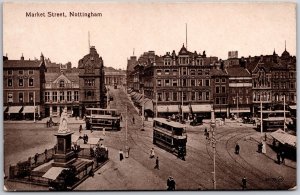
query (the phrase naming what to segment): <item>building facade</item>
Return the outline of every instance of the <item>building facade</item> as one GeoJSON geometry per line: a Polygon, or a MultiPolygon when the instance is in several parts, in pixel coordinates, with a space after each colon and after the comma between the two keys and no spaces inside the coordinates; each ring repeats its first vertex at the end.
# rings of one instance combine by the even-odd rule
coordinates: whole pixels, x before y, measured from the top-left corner
{"type": "Polygon", "coordinates": [[[103,66],[104,66],[102,58],[97,52],[93,45],[90,49],[90,53],[86,55],[81,59],[80,59],[78,63],[79,79],[79,88],[80,86],[79,95],[80,106],[79,110],[80,116],[83,116],[85,112],[85,108],[89,107],[93,107],[106,108],[106,98],[104,69],[103,66]]]}
{"type": "Polygon", "coordinates": [[[111,70],[105,69],[105,85],[111,85],[109,86],[117,85],[122,86],[126,85],[126,72],[121,70],[119,70],[109,69],[111,70]]]}

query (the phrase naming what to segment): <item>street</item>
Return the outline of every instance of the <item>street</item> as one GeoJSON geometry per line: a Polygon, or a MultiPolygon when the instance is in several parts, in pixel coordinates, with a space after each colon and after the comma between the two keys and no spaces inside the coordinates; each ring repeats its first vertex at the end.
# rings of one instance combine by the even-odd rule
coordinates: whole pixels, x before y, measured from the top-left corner
{"type": "MultiPolygon", "coordinates": [[[[80,134],[86,134],[90,137],[103,137],[102,143],[109,148],[109,161],[95,173],[94,177],[90,177],[78,186],[75,190],[163,190],[167,188],[166,182],[169,176],[173,177],[176,182],[176,190],[213,190],[213,149],[204,136],[204,128],[210,129],[209,120],[204,120],[204,125],[192,127],[188,125],[187,131],[188,137],[186,162],[158,147],[152,143],[152,118],[145,122],[145,131],[141,131],[142,120],[129,98],[123,89],[115,89],[111,87],[109,91],[113,98],[109,107],[118,109],[123,118],[121,131],[107,131],[104,136],[101,131],[84,131],[80,134]],[[126,144],[130,147],[129,157],[120,162],[118,153],[121,148],[124,152],[126,144]],[[149,158],[151,148],[155,149],[155,156],[159,157],[160,170],[154,169],[155,163],[155,158],[149,158]],[[125,124],[126,116],[128,123],[127,141],[125,124]],[[135,117],[135,123],[132,122],[135,117]]],[[[276,154],[269,146],[266,154],[257,153],[257,146],[260,133],[254,130],[252,124],[244,124],[227,119],[224,126],[216,125],[216,184],[217,190],[242,190],[242,177],[247,177],[247,189],[251,190],[274,189],[288,189],[296,186],[296,162],[286,159],[286,165],[275,164],[276,154]],[[234,154],[234,148],[237,142],[240,146],[240,154],[234,154]]],[[[8,166],[22,160],[26,160],[29,155],[33,155],[55,145],[54,133],[57,131],[56,127],[46,128],[45,124],[39,123],[35,124],[18,122],[17,124],[4,122],[4,134],[5,174],[8,175],[8,166]]],[[[79,122],[67,125],[78,135],[79,122]]],[[[16,185],[6,181],[7,185],[17,189],[24,189],[24,184],[16,185]]]]}

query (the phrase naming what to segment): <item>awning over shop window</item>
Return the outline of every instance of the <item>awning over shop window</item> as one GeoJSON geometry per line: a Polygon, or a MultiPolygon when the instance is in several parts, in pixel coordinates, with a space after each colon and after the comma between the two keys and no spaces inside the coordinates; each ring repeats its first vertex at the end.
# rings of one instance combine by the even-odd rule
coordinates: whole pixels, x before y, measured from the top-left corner
{"type": "Polygon", "coordinates": [[[32,113],[36,112],[36,111],[34,106],[24,106],[22,113],[25,113],[23,114],[28,113],[32,113]]]}
{"type": "Polygon", "coordinates": [[[206,104],[204,105],[191,105],[193,113],[207,112],[211,112],[212,108],[210,104],[206,104]]]}
{"type": "Polygon", "coordinates": [[[164,113],[174,113],[178,112],[177,113],[179,112],[179,108],[178,105],[166,105],[162,106],[157,106],[157,112],[164,113]]]}
{"type": "Polygon", "coordinates": [[[153,101],[150,99],[146,99],[144,102],[144,108],[145,110],[149,110],[153,111],[154,110],[153,107],[153,101]]]}
{"type": "Polygon", "coordinates": [[[280,129],[270,134],[272,137],[278,141],[283,144],[287,144],[291,146],[296,148],[297,137],[293,135],[287,133],[280,129]]]}
{"type": "Polygon", "coordinates": [[[9,108],[9,109],[7,113],[11,114],[14,113],[19,113],[22,108],[22,106],[12,106],[10,107],[9,108]]]}
{"type": "Polygon", "coordinates": [[[7,108],[7,106],[4,106],[3,108],[3,112],[5,112],[7,108]]]}
{"type": "Polygon", "coordinates": [[[220,108],[222,109],[218,108],[215,108],[214,111],[215,113],[226,112],[227,112],[227,109],[225,108],[220,108]]]}
{"type": "Polygon", "coordinates": [[[57,167],[51,167],[42,177],[53,180],[55,180],[64,169],[65,169],[67,168],[57,167]]]}
{"type": "Polygon", "coordinates": [[[182,112],[185,113],[190,113],[190,109],[189,106],[181,106],[182,112]]]}
{"type": "Polygon", "coordinates": [[[290,109],[295,110],[297,109],[297,105],[290,105],[290,107],[289,105],[290,109]]]}
{"type": "Polygon", "coordinates": [[[232,113],[246,113],[251,112],[250,109],[251,108],[238,108],[240,109],[235,108],[231,108],[230,111],[232,113]]]}

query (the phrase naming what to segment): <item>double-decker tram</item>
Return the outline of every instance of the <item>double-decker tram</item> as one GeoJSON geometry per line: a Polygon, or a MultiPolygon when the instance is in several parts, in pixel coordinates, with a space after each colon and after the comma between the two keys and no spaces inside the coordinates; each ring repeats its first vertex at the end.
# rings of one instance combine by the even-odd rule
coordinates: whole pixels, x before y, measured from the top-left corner
{"type": "Polygon", "coordinates": [[[168,151],[176,154],[179,156],[185,156],[186,154],[186,145],[187,139],[186,128],[183,124],[166,119],[162,118],[154,118],[153,123],[153,143],[163,148],[168,151]]]}
{"type": "MultiPolygon", "coordinates": [[[[263,120],[262,118],[263,131],[275,131],[279,129],[283,129],[285,124],[289,119],[287,117],[291,116],[290,115],[289,111],[279,110],[264,110],[263,109],[262,114],[263,120]],[[284,117],[284,111],[285,112],[286,120],[284,117]]],[[[261,124],[258,124],[258,129],[262,128],[261,127],[261,124]]]]}
{"type": "Polygon", "coordinates": [[[92,130],[103,130],[101,129],[105,128],[105,130],[119,130],[120,128],[120,115],[116,109],[111,109],[91,108],[86,108],[86,125],[87,129],[92,130]]]}

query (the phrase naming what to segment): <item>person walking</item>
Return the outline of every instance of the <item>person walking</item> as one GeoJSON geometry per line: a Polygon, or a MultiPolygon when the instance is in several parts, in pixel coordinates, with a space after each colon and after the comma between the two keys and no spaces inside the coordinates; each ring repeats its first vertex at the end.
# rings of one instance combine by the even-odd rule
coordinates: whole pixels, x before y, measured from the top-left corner
{"type": "Polygon", "coordinates": [[[103,126],[102,133],[104,137],[106,134],[105,126],[104,128],[103,126]]]}
{"type": "Polygon", "coordinates": [[[132,123],[135,124],[135,118],[133,116],[132,121],[132,123]]]}
{"type": "Polygon", "coordinates": [[[79,130],[80,135],[82,131],[82,125],[80,123],[79,130]]]}
{"type": "Polygon", "coordinates": [[[244,191],[247,187],[247,180],[245,176],[242,180],[242,185],[244,191]]]}
{"type": "Polygon", "coordinates": [[[167,190],[171,191],[169,190],[171,190],[171,185],[172,177],[170,175],[169,178],[167,180],[167,190]]]}
{"type": "Polygon", "coordinates": [[[282,164],[285,164],[285,152],[283,150],[280,155],[281,156],[281,160],[282,164]]]}
{"type": "Polygon", "coordinates": [[[277,163],[280,164],[281,164],[281,159],[280,152],[278,152],[277,155],[277,163]]]}
{"type": "Polygon", "coordinates": [[[235,153],[238,154],[239,154],[240,148],[239,144],[236,144],[235,149],[235,153]]]}
{"type": "Polygon", "coordinates": [[[159,171],[159,158],[157,156],[156,160],[156,164],[154,168],[154,169],[158,169],[159,171]]]}
{"type": "Polygon", "coordinates": [[[150,158],[154,158],[155,154],[154,149],[153,147],[150,151],[150,158]]]}
{"type": "Polygon", "coordinates": [[[170,181],[171,186],[171,190],[174,191],[175,189],[176,183],[173,177],[171,177],[171,183],[170,181]]]}
{"type": "Polygon", "coordinates": [[[122,149],[120,149],[119,153],[120,161],[122,161],[124,157],[122,149]]]}
{"type": "Polygon", "coordinates": [[[209,137],[208,131],[207,128],[205,128],[204,133],[204,134],[206,137],[207,140],[209,137]]]}

